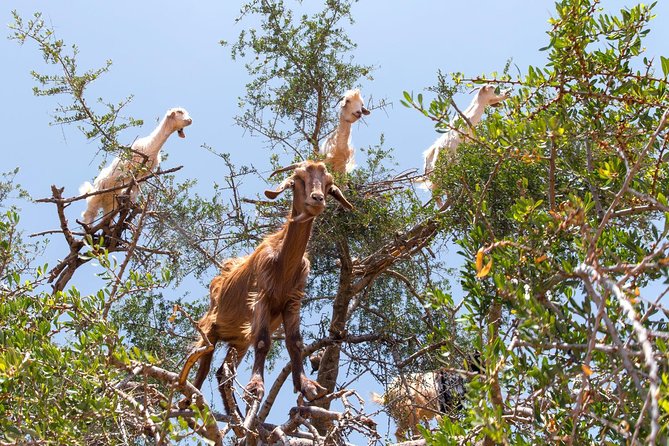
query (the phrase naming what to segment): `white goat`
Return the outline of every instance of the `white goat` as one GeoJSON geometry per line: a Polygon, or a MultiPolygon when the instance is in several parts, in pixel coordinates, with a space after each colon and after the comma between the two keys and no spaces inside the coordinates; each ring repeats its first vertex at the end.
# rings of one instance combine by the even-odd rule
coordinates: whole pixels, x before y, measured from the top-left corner
{"type": "Polygon", "coordinates": [[[329,135],[320,148],[319,153],[326,156],[324,161],[329,167],[330,171],[342,173],[352,171],[355,167],[354,155],[355,151],[350,142],[350,138],[351,126],[363,115],[369,115],[370,111],[364,107],[364,102],[359,89],[355,89],[346,91],[339,104],[340,108],[339,123],[336,129],[329,135]]]}
{"type": "MultiPolygon", "coordinates": [[[[161,160],[160,151],[164,143],[173,132],[177,131],[180,138],[185,138],[184,128],[193,122],[186,110],[182,108],[173,108],[168,111],[160,123],[150,135],[136,140],[131,147],[131,155],[130,159],[117,157],[106,167],[102,169],[93,184],[86,182],[79,187],[79,193],[84,194],[124,185],[129,185],[133,178],[140,179],[158,167],[161,160]]],[[[82,214],[83,223],[92,224],[101,208],[105,215],[117,208],[116,195],[123,193],[123,189],[112,191],[87,197],[87,209],[82,214]]],[[[130,200],[135,201],[139,191],[137,187],[133,187],[130,193],[130,200]]]]}
{"type": "MultiPolygon", "coordinates": [[[[423,373],[413,373],[408,375],[395,377],[389,385],[384,395],[372,394],[372,399],[377,403],[385,405],[390,416],[394,419],[396,426],[396,437],[400,442],[405,438],[407,431],[412,436],[418,435],[417,425],[422,422],[426,423],[435,418],[439,421],[443,414],[455,417],[462,408],[462,402],[466,393],[466,383],[470,380],[457,372],[452,370],[441,369],[423,373]]],[[[469,372],[478,373],[482,371],[480,353],[475,352],[467,356],[466,367],[469,372]]]]}
{"type": "Polygon", "coordinates": [[[461,407],[461,400],[465,393],[465,380],[459,375],[451,372],[436,371],[424,373],[413,373],[406,376],[402,380],[399,376],[393,379],[384,395],[372,394],[372,399],[377,403],[385,405],[396,426],[395,434],[398,441],[405,440],[407,431],[411,438],[420,433],[415,427],[422,422],[426,423],[435,417],[438,422],[443,414],[454,413],[461,407]]]}
{"type": "MultiPolygon", "coordinates": [[[[448,157],[451,158],[455,155],[456,150],[462,139],[461,136],[462,131],[456,128],[457,115],[451,123],[451,129],[438,138],[424,153],[424,174],[426,177],[424,184],[425,188],[434,191],[435,185],[427,178],[434,170],[441,150],[446,148],[448,157]]],[[[503,92],[499,95],[495,93],[495,86],[488,84],[479,89],[471,103],[463,113],[464,117],[468,120],[472,127],[476,126],[480,121],[487,106],[497,106],[503,101],[509,97],[509,90],[503,92]]],[[[435,197],[435,200],[439,206],[443,205],[441,197],[435,197]]],[[[471,127],[466,134],[472,135],[471,127]]]]}

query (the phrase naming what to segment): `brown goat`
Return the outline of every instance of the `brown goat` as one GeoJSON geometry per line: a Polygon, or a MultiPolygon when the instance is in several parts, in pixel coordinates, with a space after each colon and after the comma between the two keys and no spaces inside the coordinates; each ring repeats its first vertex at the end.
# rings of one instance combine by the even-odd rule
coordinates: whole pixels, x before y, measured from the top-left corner
{"type": "MultiPolygon", "coordinates": [[[[228,260],[219,275],[213,279],[210,285],[210,309],[197,324],[214,346],[220,341],[226,342],[229,347],[225,360],[216,374],[224,402],[224,364],[238,365],[253,342],[255,357],[251,379],[246,388],[247,392],[262,400],[264,393],[264,363],[270,348],[270,337],[283,321],[286,346],[291,360],[294,391],[300,391],[309,401],[322,396],[326,391],[322,386],[306,377],[302,362],[302,340],[299,327],[300,317],[299,313],[310,265],[305,253],[314,218],[323,212],[326,206],[325,197],[329,194],[348,210],[353,206],[347,201],[322,162],[306,161],[277,171],[272,174],[294,169],[293,174],[274,191],[265,190],[266,197],[273,199],[286,189],[293,188],[292,212],[282,229],[266,237],[251,255],[228,260]]],[[[214,353],[211,349],[199,359],[199,367],[194,383],[197,388],[201,387],[209,371],[214,353]]],[[[201,338],[196,348],[205,346],[206,342],[201,338]]]]}

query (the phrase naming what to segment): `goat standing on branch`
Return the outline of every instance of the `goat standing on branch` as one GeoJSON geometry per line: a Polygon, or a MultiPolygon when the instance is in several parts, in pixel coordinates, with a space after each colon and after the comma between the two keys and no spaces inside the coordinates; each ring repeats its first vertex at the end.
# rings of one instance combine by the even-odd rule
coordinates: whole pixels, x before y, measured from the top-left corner
{"type": "MultiPolygon", "coordinates": [[[[446,149],[448,158],[454,158],[457,148],[461,142],[463,133],[471,135],[474,127],[480,122],[483,114],[487,106],[498,106],[509,97],[509,91],[505,91],[500,94],[495,94],[495,85],[484,85],[477,92],[474,98],[462,115],[468,122],[464,123],[469,127],[469,132],[464,132],[456,127],[456,121],[459,115],[450,123],[451,129],[438,138],[424,153],[424,174],[426,178],[424,181],[425,188],[434,191],[435,186],[428,178],[434,170],[439,156],[442,149],[446,149]]],[[[438,205],[442,207],[442,202],[441,197],[434,197],[438,205]]]]}
{"type": "Polygon", "coordinates": [[[309,401],[320,397],[326,392],[322,386],[306,377],[302,362],[302,340],[299,327],[300,317],[299,313],[310,265],[305,252],[310,235],[314,219],[325,210],[325,198],[329,194],[348,210],[353,206],[347,201],[322,162],[305,161],[276,171],[272,175],[295,168],[293,174],[281,183],[277,189],[264,191],[267,198],[274,199],[287,188],[293,189],[292,212],[282,229],[266,237],[250,256],[226,260],[224,269],[210,283],[210,309],[197,324],[207,339],[201,338],[194,351],[203,351],[194,385],[200,389],[210,369],[214,351],[203,347],[222,341],[227,343],[229,348],[224,361],[216,375],[226,408],[230,412],[225,393],[225,365],[235,366],[240,363],[251,344],[255,345],[255,358],[251,379],[245,390],[259,399],[264,395],[264,363],[270,348],[270,336],[283,321],[286,346],[291,359],[294,390],[300,391],[309,401]]]}
{"type": "Polygon", "coordinates": [[[343,173],[347,173],[353,170],[356,166],[354,158],[355,151],[350,141],[351,126],[363,115],[369,115],[370,111],[364,107],[364,103],[359,89],[348,90],[341,99],[339,104],[340,108],[339,123],[337,127],[327,138],[320,148],[320,154],[325,155],[325,162],[333,172],[343,173]]]}
{"type": "MultiPolygon", "coordinates": [[[[141,178],[157,168],[161,161],[160,151],[163,145],[171,134],[176,131],[181,138],[185,138],[184,128],[193,122],[186,110],[182,108],[173,108],[168,111],[160,123],[150,135],[136,140],[131,146],[129,159],[116,157],[111,164],[103,169],[93,183],[86,182],[78,189],[81,195],[130,184],[135,180],[141,178]]],[[[83,223],[87,225],[92,224],[101,208],[105,216],[118,207],[115,199],[122,190],[115,190],[87,197],[87,208],[82,215],[83,223]]],[[[131,202],[135,201],[139,191],[137,185],[131,188],[130,197],[131,202]]]]}

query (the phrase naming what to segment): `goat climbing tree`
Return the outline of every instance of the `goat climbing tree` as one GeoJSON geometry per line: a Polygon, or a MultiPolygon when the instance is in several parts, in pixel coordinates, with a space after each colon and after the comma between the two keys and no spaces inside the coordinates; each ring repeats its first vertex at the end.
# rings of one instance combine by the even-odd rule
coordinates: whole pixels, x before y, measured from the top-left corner
{"type": "MultiPolygon", "coordinates": [[[[72,233],[63,208],[82,197],[63,197],[58,186],[46,200],[71,250],[66,263],[51,269],[39,263],[42,247],[25,242],[19,232],[20,212],[6,204],[8,195],[20,190],[8,173],[0,184],[0,297],[0,445],[51,442],[62,444],[169,444],[193,441],[296,444],[342,444],[353,430],[373,441],[381,441],[364,394],[356,391],[356,378],[366,373],[385,383],[394,375],[446,366],[459,369],[469,350],[480,351],[483,371],[471,380],[460,416],[447,418],[415,444],[660,444],[667,440],[667,280],[669,273],[668,84],[669,58],[643,54],[643,41],[652,23],[653,5],[631,7],[614,16],[603,11],[596,0],[558,0],[546,42],[547,65],[511,77],[506,68],[485,78],[439,74],[432,102],[405,92],[403,102],[446,130],[459,112],[452,99],[455,93],[486,82],[513,90],[505,105],[489,113],[472,134],[465,132],[456,157],[447,163],[441,158],[431,179],[447,200],[442,208],[420,202],[412,187],[416,172],[396,172],[382,136],[376,146],[363,147],[367,161],[349,175],[336,178],[356,210],[346,214],[330,207],[314,226],[310,246],[312,267],[303,310],[304,320],[323,319],[303,328],[306,355],[319,352],[318,382],[332,392],[328,398],[281,413],[272,407],[290,369],[283,368],[274,382],[266,382],[266,400],[243,419],[235,412],[227,416],[180,374],[196,333],[194,323],[209,303],[168,299],[163,293],[192,273],[206,281],[229,255],[250,251],[265,234],[286,218],[288,200],[272,205],[240,186],[241,178],[258,173],[251,167],[235,167],[233,154],[219,154],[226,180],[208,200],[191,193],[192,182],[178,183],[168,170],[146,180],[146,199],[101,232],[72,233]],[[91,259],[102,266],[100,291],[86,296],[77,291],[75,270],[91,259]],[[454,242],[464,263],[454,271],[443,253],[453,251],[454,242]],[[54,290],[47,282],[60,268],[68,272],[54,290]],[[465,296],[450,295],[449,286],[459,282],[465,296]],[[193,402],[187,409],[176,405],[182,395],[193,402]],[[110,251],[127,254],[117,264],[110,251]]],[[[355,46],[342,27],[352,24],[352,1],[328,0],[324,9],[307,16],[293,12],[280,0],[253,0],[243,7],[239,23],[259,19],[259,27],[243,31],[231,47],[232,59],[246,62],[249,80],[237,124],[263,139],[272,151],[274,166],[310,158],[336,122],[335,105],[341,93],[372,77],[372,69],[348,59],[355,46]]],[[[55,114],[57,124],[78,123],[86,137],[111,154],[128,150],[117,141],[127,125],[115,125],[125,102],[92,105],[84,90],[111,66],[79,74],[74,51],[54,36],[38,15],[28,21],[15,14],[12,36],[21,43],[36,42],[48,63],[60,69],[61,75],[34,74],[41,95],[60,95],[70,101],[55,114]]],[[[375,101],[369,121],[385,103],[375,101]]]]}

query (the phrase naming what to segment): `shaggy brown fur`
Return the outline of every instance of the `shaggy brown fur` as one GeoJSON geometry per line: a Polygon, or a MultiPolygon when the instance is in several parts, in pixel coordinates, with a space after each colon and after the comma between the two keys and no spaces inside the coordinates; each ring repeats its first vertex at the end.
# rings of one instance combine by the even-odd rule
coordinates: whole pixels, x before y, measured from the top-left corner
{"type": "MultiPolygon", "coordinates": [[[[300,308],[310,264],[305,252],[310,237],[313,219],[325,210],[325,195],[331,195],[348,210],[353,208],[334,183],[323,162],[306,161],[290,167],[296,169],[276,190],[264,192],[268,198],[274,199],[287,188],[293,188],[293,199],[291,215],[281,230],[266,237],[252,254],[247,256],[228,260],[220,274],[210,284],[210,308],[198,324],[213,345],[220,341],[226,342],[229,347],[224,363],[216,374],[223,395],[223,368],[225,364],[239,365],[250,345],[254,344],[255,356],[251,379],[245,390],[260,399],[264,393],[263,367],[271,344],[270,336],[283,321],[286,346],[291,359],[294,390],[299,391],[310,401],[325,394],[325,389],[316,382],[307,378],[303,368],[301,352],[302,340],[299,328],[300,308]]],[[[210,368],[214,350],[200,358],[199,369],[193,385],[200,389],[210,368]]],[[[201,340],[196,347],[202,347],[207,343],[201,340]]]]}

